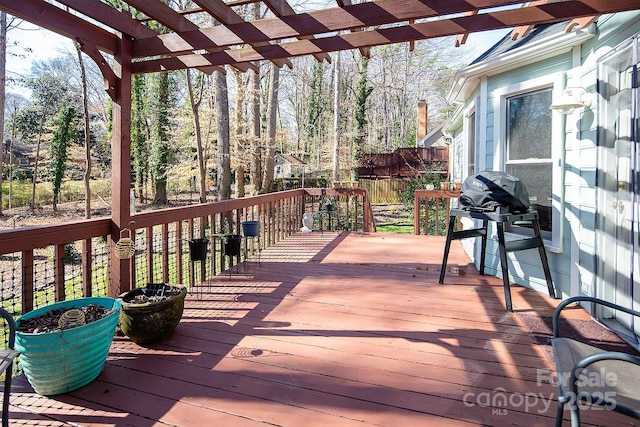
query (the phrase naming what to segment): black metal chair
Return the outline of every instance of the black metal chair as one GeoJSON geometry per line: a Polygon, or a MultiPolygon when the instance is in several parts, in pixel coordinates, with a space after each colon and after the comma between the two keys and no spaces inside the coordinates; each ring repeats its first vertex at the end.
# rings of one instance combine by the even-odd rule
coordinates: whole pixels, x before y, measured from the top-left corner
{"type": "Polygon", "coordinates": [[[640,357],[621,352],[605,351],[593,346],[572,339],[559,337],[559,317],[563,309],[570,304],[583,301],[601,305],[640,317],[640,312],[592,297],[577,296],[569,298],[558,305],[554,311],[553,320],[554,336],[550,340],[554,353],[559,391],[556,427],[562,426],[564,405],[568,403],[571,413],[571,426],[576,427],[580,425],[580,407],[586,405],[598,405],[640,420],[640,357]]]}
{"type": "Polygon", "coordinates": [[[15,350],[15,343],[16,325],[12,316],[4,309],[0,307],[0,315],[4,318],[8,325],[9,331],[9,335],[7,338],[7,346],[8,348],[0,350],[0,374],[5,373],[3,404],[2,405],[2,427],[9,427],[9,402],[11,387],[13,364],[15,357],[20,353],[15,350]]]}
{"type": "Polygon", "coordinates": [[[9,336],[7,337],[7,348],[0,350],[0,374],[4,374],[4,396],[2,402],[2,427],[9,427],[9,397],[11,394],[11,379],[13,372],[13,361],[19,353],[15,350],[16,336],[16,323],[11,315],[8,311],[0,307],[0,316],[3,316],[9,327],[9,336]]]}

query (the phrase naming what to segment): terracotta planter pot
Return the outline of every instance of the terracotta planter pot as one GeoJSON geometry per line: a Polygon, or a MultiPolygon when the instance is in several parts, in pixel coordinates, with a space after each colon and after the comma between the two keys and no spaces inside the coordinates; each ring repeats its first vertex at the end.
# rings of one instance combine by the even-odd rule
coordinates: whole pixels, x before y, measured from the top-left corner
{"type": "Polygon", "coordinates": [[[120,295],[119,300],[121,301],[120,326],[124,334],[137,344],[148,344],[162,340],[171,334],[180,321],[183,313],[185,297],[187,293],[187,288],[183,286],[174,286],[163,283],[159,284],[150,284],[143,288],[138,288],[120,295]],[[161,293],[171,297],[162,299],[161,293]],[[148,302],[137,302],[146,300],[148,297],[148,302]]]}

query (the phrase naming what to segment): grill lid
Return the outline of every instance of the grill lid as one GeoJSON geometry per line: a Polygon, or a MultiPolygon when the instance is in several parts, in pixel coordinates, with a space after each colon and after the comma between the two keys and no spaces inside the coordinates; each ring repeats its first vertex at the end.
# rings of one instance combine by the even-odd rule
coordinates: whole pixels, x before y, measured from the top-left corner
{"type": "Polygon", "coordinates": [[[483,211],[506,211],[510,213],[525,213],[529,211],[529,197],[527,189],[521,181],[516,177],[501,171],[482,171],[475,175],[469,176],[463,183],[460,199],[460,203],[464,209],[468,210],[483,211]]]}

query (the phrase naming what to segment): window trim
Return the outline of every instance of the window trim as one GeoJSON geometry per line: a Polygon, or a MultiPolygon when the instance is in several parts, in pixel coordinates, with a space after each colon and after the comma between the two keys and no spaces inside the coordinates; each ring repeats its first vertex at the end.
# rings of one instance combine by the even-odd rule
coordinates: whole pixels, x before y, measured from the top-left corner
{"type": "Polygon", "coordinates": [[[479,128],[478,113],[477,115],[479,99],[475,98],[473,103],[472,103],[464,110],[463,131],[466,140],[463,148],[464,150],[463,154],[464,160],[462,167],[463,167],[462,173],[463,177],[469,176],[471,149],[470,144],[474,144],[473,150],[474,154],[474,173],[479,172],[478,166],[479,160],[478,152],[479,128]],[[474,115],[474,124],[473,129],[471,118],[474,115]]]}
{"type": "MultiPolygon", "coordinates": [[[[556,99],[561,94],[564,84],[564,75],[560,73],[556,75],[545,76],[528,80],[511,85],[496,89],[493,97],[495,138],[494,145],[494,170],[506,171],[507,111],[507,104],[508,98],[539,90],[552,88],[552,99],[556,99]]],[[[546,249],[552,253],[562,253],[562,240],[564,225],[564,215],[562,214],[564,206],[564,152],[565,148],[564,127],[564,117],[559,113],[552,113],[551,140],[552,148],[552,171],[553,175],[552,184],[552,223],[551,238],[543,236],[546,249]]],[[[518,233],[511,232],[507,233],[517,237],[518,233]]]]}

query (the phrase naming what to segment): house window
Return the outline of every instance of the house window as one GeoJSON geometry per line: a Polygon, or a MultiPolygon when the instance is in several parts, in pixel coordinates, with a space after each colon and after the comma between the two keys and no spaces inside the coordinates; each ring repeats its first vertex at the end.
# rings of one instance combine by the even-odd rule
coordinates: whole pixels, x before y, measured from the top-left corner
{"type": "Polygon", "coordinates": [[[553,224],[552,218],[553,182],[552,139],[552,112],[549,108],[552,102],[552,88],[528,92],[506,98],[506,139],[505,168],[506,172],[519,178],[524,184],[528,191],[532,209],[538,210],[540,221],[540,226],[546,238],[550,237],[553,224]]]}
{"type": "Polygon", "coordinates": [[[475,110],[468,118],[468,145],[467,143],[468,151],[468,156],[467,176],[471,176],[475,175],[476,171],[476,115],[475,110]]]}

